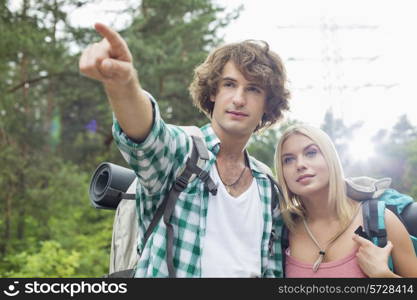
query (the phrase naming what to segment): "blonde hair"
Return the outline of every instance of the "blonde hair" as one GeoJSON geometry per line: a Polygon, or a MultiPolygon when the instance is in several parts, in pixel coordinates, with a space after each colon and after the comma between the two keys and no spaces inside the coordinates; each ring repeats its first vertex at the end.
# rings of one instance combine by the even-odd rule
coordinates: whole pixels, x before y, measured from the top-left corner
{"type": "Polygon", "coordinates": [[[290,231],[293,230],[299,219],[308,217],[307,212],[299,196],[290,191],[283,175],[282,154],[283,143],[291,136],[295,134],[301,134],[312,140],[319,148],[328,166],[329,174],[329,188],[328,201],[335,205],[337,214],[343,228],[349,223],[354,213],[354,207],[352,202],[346,195],[346,185],[344,179],[344,175],[340,160],[334,145],[330,138],[325,132],[318,128],[302,124],[297,124],[286,129],[282,135],[277,146],[275,157],[275,166],[277,177],[282,189],[284,199],[280,203],[281,213],[286,224],[290,231]]]}

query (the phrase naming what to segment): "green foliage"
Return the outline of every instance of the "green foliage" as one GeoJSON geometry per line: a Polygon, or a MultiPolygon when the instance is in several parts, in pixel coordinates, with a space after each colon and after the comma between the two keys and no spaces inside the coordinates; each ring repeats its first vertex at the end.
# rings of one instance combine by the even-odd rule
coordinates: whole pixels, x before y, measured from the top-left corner
{"type": "Polygon", "coordinates": [[[403,177],[404,179],[407,183],[409,187],[409,193],[416,201],[417,199],[417,186],[416,182],[417,174],[417,138],[414,138],[413,140],[408,143],[406,148],[407,162],[406,169],[405,173],[403,177]]]}
{"type": "Polygon", "coordinates": [[[409,141],[417,138],[417,130],[411,123],[408,119],[406,115],[402,115],[392,129],[390,136],[390,142],[396,145],[400,145],[408,143],[409,141]]]}
{"type": "Polygon", "coordinates": [[[252,155],[257,159],[266,164],[271,170],[275,171],[274,160],[274,156],[276,145],[278,141],[280,134],[277,130],[271,129],[259,134],[253,135],[250,141],[248,148],[248,152],[252,155]]]}
{"type": "Polygon", "coordinates": [[[131,26],[121,33],[126,39],[133,53],[135,65],[138,71],[140,80],[144,89],[151,91],[158,101],[162,115],[167,122],[184,125],[202,125],[209,120],[193,106],[188,90],[193,74],[194,68],[204,60],[209,50],[218,45],[222,40],[215,33],[220,29],[227,25],[230,21],[238,16],[239,10],[227,14],[223,17],[218,17],[225,10],[209,0],[199,0],[195,1],[183,0],[174,1],[164,0],[144,0],[135,11],[136,15],[131,26]]]}
{"type": "Polygon", "coordinates": [[[76,269],[79,265],[80,253],[76,251],[68,251],[62,248],[62,247],[57,241],[46,241],[41,243],[41,248],[39,252],[31,255],[26,252],[22,252],[9,258],[11,263],[18,266],[22,266],[18,272],[6,272],[6,277],[52,277],[56,278],[63,277],[74,277],[76,269]]]}
{"type": "MultiPolygon", "coordinates": [[[[100,162],[107,161],[122,165],[126,164],[112,141],[112,114],[102,86],[98,82],[80,77],[78,69],[79,50],[100,38],[94,30],[74,27],[67,20],[68,12],[95,1],[77,0],[42,0],[36,1],[22,0],[21,5],[15,12],[10,9],[10,1],[0,3],[0,38],[2,42],[0,49],[0,89],[2,96],[0,103],[0,155],[1,159],[0,178],[0,215],[0,276],[45,277],[95,277],[104,275],[108,269],[114,212],[94,210],[89,203],[88,188],[91,175],[100,162]]],[[[208,121],[192,107],[187,89],[194,67],[204,59],[208,51],[221,41],[216,32],[237,16],[238,12],[227,13],[220,7],[207,0],[190,1],[186,0],[176,1],[149,0],[141,2],[140,7],[125,11],[131,16],[131,24],[120,32],[129,42],[144,87],[159,99],[164,118],[173,123],[203,123],[208,121]]]]}
{"type": "MultiPolygon", "coordinates": [[[[112,141],[111,129],[112,114],[102,87],[99,83],[79,76],[77,51],[100,38],[93,30],[73,27],[67,20],[67,12],[94,1],[78,0],[24,1],[16,12],[9,8],[11,1],[0,2],[0,71],[2,75],[0,82],[0,156],[1,160],[0,177],[0,277],[97,277],[107,273],[114,212],[94,210],[89,203],[88,194],[89,180],[97,165],[103,161],[126,165],[112,141]],[[53,125],[61,130],[54,132],[53,125]]],[[[192,106],[188,91],[194,67],[203,61],[209,50],[221,43],[218,31],[239,15],[240,9],[229,13],[209,0],[188,1],[144,0],[138,6],[126,11],[131,17],[131,23],[120,32],[131,48],[142,85],[158,99],[164,119],[171,123],[185,125],[202,125],[208,120],[192,106]]],[[[390,133],[383,133],[377,138],[381,156],[367,166],[363,175],[374,174],[393,177],[395,185],[401,191],[417,197],[416,171],[417,163],[416,128],[403,117],[390,133]]],[[[249,152],[273,169],[275,146],[285,125],[253,137],[249,144],[249,152]]],[[[342,155],[346,144],[359,124],[349,127],[327,114],[324,127],[328,129],[342,155]]]]}
{"type": "Polygon", "coordinates": [[[257,159],[266,164],[272,171],[275,175],[275,163],[274,165],[276,147],[281,136],[283,131],[292,125],[293,125],[299,122],[295,120],[287,120],[289,121],[279,125],[276,129],[276,126],[272,128],[264,130],[260,132],[253,135],[249,141],[248,148],[248,152],[252,155],[257,159]]]}
{"type": "Polygon", "coordinates": [[[416,173],[415,155],[417,138],[416,129],[405,116],[401,116],[390,131],[380,131],[374,139],[376,146],[375,148],[377,155],[369,160],[367,168],[380,177],[390,177],[393,181],[393,187],[404,193],[410,193],[414,195],[413,189],[415,189],[416,183],[413,177],[416,173]]]}
{"type": "MultiPolygon", "coordinates": [[[[108,258],[110,246],[113,218],[113,214],[95,210],[90,206],[87,191],[90,176],[71,163],[65,163],[55,158],[36,166],[36,170],[29,165],[27,172],[25,196],[18,203],[26,207],[24,220],[25,230],[25,239],[16,239],[9,242],[6,253],[5,261],[0,264],[0,269],[13,270],[12,275],[30,276],[31,271],[33,276],[72,277],[92,277],[104,275],[108,267],[108,258]],[[55,252],[66,256],[71,252],[72,259],[76,259],[76,264],[69,264],[73,261],[62,260],[62,268],[58,266],[59,262],[56,257],[43,254],[51,247],[45,248],[43,242],[53,241],[59,244],[59,250],[55,252]],[[57,268],[35,269],[37,260],[42,259],[46,265],[56,266],[57,268]],[[26,267],[27,262],[31,265],[26,267]]],[[[13,220],[19,218],[20,211],[16,211],[13,215],[13,220]]],[[[14,230],[11,235],[18,234],[14,230]]]]}

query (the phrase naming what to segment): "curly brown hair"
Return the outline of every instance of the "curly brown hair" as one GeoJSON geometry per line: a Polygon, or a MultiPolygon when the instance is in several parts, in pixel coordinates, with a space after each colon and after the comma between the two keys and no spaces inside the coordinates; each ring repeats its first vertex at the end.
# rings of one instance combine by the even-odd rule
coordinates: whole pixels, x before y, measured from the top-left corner
{"type": "Polygon", "coordinates": [[[211,52],[204,62],[195,69],[193,80],[189,87],[189,90],[193,99],[193,103],[210,118],[214,108],[214,103],[210,100],[210,96],[216,95],[224,66],[227,62],[232,61],[247,80],[255,82],[264,88],[266,92],[266,105],[265,112],[260,123],[255,130],[256,131],[262,128],[271,126],[283,117],[283,112],[289,110],[289,103],[290,93],[286,86],[287,79],[285,69],[281,59],[277,54],[269,49],[269,45],[263,41],[247,40],[242,42],[228,44],[218,48],[211,52]]]}

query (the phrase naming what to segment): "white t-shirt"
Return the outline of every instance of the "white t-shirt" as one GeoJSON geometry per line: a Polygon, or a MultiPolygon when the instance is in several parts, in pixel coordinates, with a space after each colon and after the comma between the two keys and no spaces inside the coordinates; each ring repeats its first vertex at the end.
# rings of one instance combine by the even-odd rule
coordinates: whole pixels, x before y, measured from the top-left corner
{"type": "Polygon", "coordinates": [[[251,186],[242,194],[236,198],[230,195],[221,181],[216,167],[213,167],[210,172],[210,176],[218,186],[218,190],[216,196],[210,194],[208,202],[208,207],[206,223],[206,232],[203,238],[201,262],[202,277],[250,277],[261,276],[261,245],[263,230],[262,208],[256,181],[253,177],[251,186]]]}

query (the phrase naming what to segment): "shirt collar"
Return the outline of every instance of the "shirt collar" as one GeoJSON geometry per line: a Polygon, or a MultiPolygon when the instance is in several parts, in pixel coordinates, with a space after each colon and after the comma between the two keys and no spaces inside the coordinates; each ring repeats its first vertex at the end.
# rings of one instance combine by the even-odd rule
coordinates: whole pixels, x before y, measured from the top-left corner
{"type": "Polygon", "coordinates": [[[200,129],[204,136],[206,145],[207,145],[207,148],[216,155],[220,149],[220,140],[215,133],[210,123],[209,123],[200,128],[200,129]]]}

